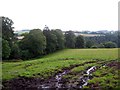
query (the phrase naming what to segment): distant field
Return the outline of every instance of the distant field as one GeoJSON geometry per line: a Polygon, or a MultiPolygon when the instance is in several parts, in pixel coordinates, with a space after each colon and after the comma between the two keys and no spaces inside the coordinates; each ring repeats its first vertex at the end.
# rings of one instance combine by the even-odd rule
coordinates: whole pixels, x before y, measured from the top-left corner
{"type": "MultiPolygon", "coordinates": [[[[71,78],[73,80],[77,78],[81,75],[81,71],[83,71],[87,69],[88,67],[93,66],[98,66],[98,67],[104,63],[112,62],[115,61],[115,63],[118,59],[118,50],[117,48],[115,49],[66,49],[61,51],[55,52],[57,53],[50,54],[39,59],[31,60],[27,61],[13,62],[3,62],[2,65],[3,75],[2,73],[3,81],[10,80],[14,78],[23,77],[21,76],[27,77],[31,77],[38,78],[47,79],[51,76],[53,76],[57,73],[62,71],[65,68],[71,67],[71,65],[78,65],[78,67],[72,68],[71,68],[70,72],[73,73],[73,74],[68,74],[63,77],[64,78],[68,80],[71,78]],[[77,74],[74,75],[74,73],[75,73],[77,74]],[[92,63],[89,63],[90,62],[92,63]]],[[[117,70],[114,74],[111,74],[107,77],[112,80],[112,75],[114,76],[115,73],[116,77],[114,78],[118,78],[117,74],[117,70]]],[[[98,71],[93,75],[97,75],[101,78],[103,78],[105,77],[99,76],[100,74],[101,76],[102,70],[101,73],[98,71]]],[[[98,81],[99,82],[95,77],[95,81],[94,79],[89,81],[89,83],[95,83],[98,81]]],[[[91,84],[89,86],[85,86],[86,88],[91,87],[91,84]]],[[[106,83],[103,79],[102,84],[106,83]]],[[[104,70],[106,73],[107,68],[105,68],[104,70]]],[[[108,68],[108,73],[111,72],[108,68]]],[[[110,81],[109,81],[114,87],[116,84],[113,85],[110,81]]],[[[114,70],[114,68],[111,69],[114,70]]]]}
{"type": "Polygon", "coordinates": [[[106,36],[102,34],[79,34],[85,37],[90,37],[101,36],[106,36]]]}

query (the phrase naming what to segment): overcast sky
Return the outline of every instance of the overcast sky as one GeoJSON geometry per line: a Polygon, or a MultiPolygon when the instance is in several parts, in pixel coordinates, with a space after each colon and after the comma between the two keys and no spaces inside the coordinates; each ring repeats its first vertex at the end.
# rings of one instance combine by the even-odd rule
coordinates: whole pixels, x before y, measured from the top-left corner
{"type": "Polygon", "coordinates": [[[50,29],[75,30],[79,30],[77,31],[88,30],[96,31],[99,30],[118,30],[118,1],[120,0],[0,0],[0,16],[3,16],[8,17],[13,20],[14,24],[15,30],[27,29],[31,29],[38,28],[43,29],[46,24],[50,29]]]}

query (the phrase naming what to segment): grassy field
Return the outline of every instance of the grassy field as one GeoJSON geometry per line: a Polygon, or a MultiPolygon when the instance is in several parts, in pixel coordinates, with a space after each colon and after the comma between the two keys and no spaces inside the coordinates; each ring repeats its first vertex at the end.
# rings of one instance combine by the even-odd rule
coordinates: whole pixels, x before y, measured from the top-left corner
{"type": "MultiPolygon", "coordinates": [[[[115,49],[67,49],[60,51],[57,52],[52,54],[47,55],[39,59],[31,60],[27,61],[13,62],[2,62],[2,77],[3,81],[10,80],[14,78],[25,76],[23,77],[34,77],[46,79],[50,77],[51,76],[55,75],[56,73],[61,71],[65,68],[69,67],[72,65],[76,65],[80,64],[82,65],[71,69],[69,75],[64,75],[63,79],[64,78],[68,80],[72,77],[71,81],[72,80],[76,80],[81,74],[82,76],[82,71],[86,70],[89,67],[95,65],[98,67],[104,63],[112,62],[113,61],[117,61],[118,59],[118,50],[117,48],[115,49]],[[94,63],[89,63],[89,62],[93,62],[94,63]]],[[[92,74],[96,77],[94,78],[89,81],[89,86],[85,86],[85,88],[91,87],[93,83],[99,82],[98,84],[99,84],[98,86],[103,84],[108,82],[105,82],[105,80],[101,81],[103,83],[100,83],[99,79],[98,82],[96,78],[97,77],[102,78],[104,79],[104,76],[102,70],[101,69],[92,74]],[[97,76],[98,74],[99,73],[100,73],[99,76],[97,76]],[[101,74],[100,72],[101,70],[101,74]]],[[[113,69],[106,67],[108,68],[103,68],[104,73],[106,71],[109,73],[107,77],[106,75],[105,77],[112,80],[113,79],[115,83],[109,81],[110,85],[112,84],[114,86],[117,84],[119,84],[114,80],[118,79],[117,71],[114,73],[110,74],[111,70],[115,70],[115,68],[111,68],[113,69]],[[111,77],[114,76],[115,73],[116,77],[114,78],[111,77]]]]}

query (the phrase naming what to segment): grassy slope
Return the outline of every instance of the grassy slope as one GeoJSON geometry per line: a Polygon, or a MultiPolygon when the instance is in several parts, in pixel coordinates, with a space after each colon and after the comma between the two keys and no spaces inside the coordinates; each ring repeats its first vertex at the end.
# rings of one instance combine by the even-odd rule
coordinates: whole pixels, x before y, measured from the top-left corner
{"type": "Polygon", "coordinates": [[[19,76],[34,77],[38,77],[47,78],[47,77],[52,75],[58,71],[59,71],[63,68],[65,67],[69,67],[71,65],[80,63],[84,63],[84,62],[97,59],[102,60],[110,60],[117,59],[118,57],[118,49],[67,49],[65,50],[64,50],[45,56],[42,58],[34,60],[18,62],[3,62],[2,67],[3,73],[2,78],[3,76],[3,80],[5,80],[15,78],[19,76]]]}

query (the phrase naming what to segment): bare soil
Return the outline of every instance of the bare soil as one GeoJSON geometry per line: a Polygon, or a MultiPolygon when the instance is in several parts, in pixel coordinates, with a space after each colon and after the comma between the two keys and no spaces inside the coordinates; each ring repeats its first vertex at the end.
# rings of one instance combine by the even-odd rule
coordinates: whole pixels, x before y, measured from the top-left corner
{"type": "MultiPolygon", "coordinates": [[[[26,77],[20,77],[10,80],[5,81],[1,84],[3,84],[3,86],[2,90],[27,90],[25,89],[34,90],[44,90],[46,89],[42,88],[42,85],[46,85],[47,88],[47,84],[49,86],[49,90],[54,90],[54,89],[56,90],[57,87],[55,85],[57,81],[56,82],[55,76],[63,72],[66,71],[66,74],[69,73],[70,70],[76,67],[81,66],[88,63],[94,63],[95,61],[92,62],[87,62],[83,64],[72,65],[69,67],[62,69],[62,70],[60,73],[60,71],[55,74],[55,75],[48,78],[49,79],[44,79],[32,77],[31,78],[29,77],[30,78],[26,77]]],[[[59,90],[63,89],[61,90],[66,90],[66,89],[71,87],[68,87],[68,84],[72,83],[71,82],[70,82],[66,79],[62,79],[61,81],[62,85],[61,87],[63,88],[59,89],[59,90]]],[[[106,65],[110,67],[115,67],[116,69],[120,69],[120,61],[119,63],[114,61],[115,62],[111,62],[107,64],[106,65]]],[[[72,87],[71,90],[77,89],[79,88],[72,87]]],[[[97,83],[91,86],[96,87],[97,87],[97,83]]],[[[77,84],[77,83],[81,81],[73,81],[75,82],[72,82],[77,84]]],[[[94,89],[96,89],[95,87],[94,89]]]]}

